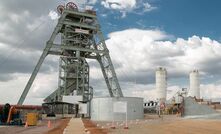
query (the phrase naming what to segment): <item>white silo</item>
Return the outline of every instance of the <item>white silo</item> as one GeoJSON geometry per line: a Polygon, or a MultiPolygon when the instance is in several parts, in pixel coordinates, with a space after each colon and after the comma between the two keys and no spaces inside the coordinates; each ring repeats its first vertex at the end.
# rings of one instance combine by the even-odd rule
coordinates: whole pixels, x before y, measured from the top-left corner
{"type": "Polygon", "coordinates": [[[194,70],[190,72],[189,78],[190,82],[190,86],[188,96],[195,97],[198,99],[200,98],[200,88],[199,75],[199,71],[198,70],[194,70]]]}
{"type": "Polygon", "coordinates": [[[156,87],[157,99],[160,100],[164,101],[166,100],[166,96],[167,92],[166,93],[167,89],[167,72],[165,68],[159,67],[156,71],[156,77],[155,75],[156,79],[156,87]]]}

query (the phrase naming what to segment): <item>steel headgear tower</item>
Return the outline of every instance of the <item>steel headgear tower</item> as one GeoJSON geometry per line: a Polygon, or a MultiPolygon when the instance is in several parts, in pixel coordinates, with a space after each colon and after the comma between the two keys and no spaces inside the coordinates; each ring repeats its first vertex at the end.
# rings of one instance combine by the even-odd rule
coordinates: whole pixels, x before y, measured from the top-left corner
{"type": "Polygon", "coordinates": [[[123,96],[116,74],[107,48],[105,42],[105,40],[101,31],[100,26],[97,19],[96,12],[91,10],[86,10],[83,12],[78,11],[77,5],[71,2],[67,4],[66,3],[66,7],[62,5],[58,6],[58,11],[61,15],[55,28],[50,38],[47,43],[45,48],[30,78],[18,102],[19,105],[23,104],[24,101],[35,78],[44,60],[48,54],[51,54],[60,56],[59,84],[59,88],[50,95],[45,99],[46,102],[61,101],[62,95],[71,95],[74,91],[78,95],[82,95],[85,102],[89,101],[89,97],[91,93],[89,89],[89,66],[86,60],[88,58],[97,60],[99,63],[107,86],[109,93],[111,97],[123,97],[123,96]],[[61,36],[61,44],[54,44],[54,40],[59,33],[61,36]]]}

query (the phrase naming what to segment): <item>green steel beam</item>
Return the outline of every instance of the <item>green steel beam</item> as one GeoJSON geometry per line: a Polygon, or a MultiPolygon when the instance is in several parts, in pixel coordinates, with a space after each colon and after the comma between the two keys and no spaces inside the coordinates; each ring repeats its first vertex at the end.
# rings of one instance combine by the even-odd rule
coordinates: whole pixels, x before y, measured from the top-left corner
{"type": "Polygon", "coordinates": [[[77,23],[69,21],[64,21],[63,24],[66,25],[74,26],[78,27],[83,28],[94,30],[97,30],[98,26],[93,26],[79,23],[77,23]]]}
{"type": "Polygon", "coordinates": [[[46,46],[37,64],[35,67],[35,68],[31,76],[28,81],[28,83],[27,83],[25,88],[22,93],[17,104],[20,105],[22,105],[31,87],[38,72],[44,60],[48,54],[48,52],[50,49],[52,45],[51,41],[52,42],[53,42],[56,36],[61,29],[62,27],[62,23],[60,22],[64,21],[65,18],[67,14],[65,13],[64,13],[59,20],[57,25],[50,38],[47,44],[46,45],[46,46]]]}
{"type": "Polygon", "coordinates": [[[86,52],[97,53],[102,54],[107,52],[103,50],[91,49],[85,48],[81,48],[74,46],[70,46],[55,44],[54,45],[53,43],[52,48],[59,49],[73,50],[78,51],[86,52]]]}
{"type": "MultiPolygon", "coordinates": [[[[77,89],[77,93],[78,92],[84,96],[89,92],[89,67],[85,59],[86,58],[97,59],[100,64],[103,75],[109,91],[110,97],[124,97],[120,87],[108,50],[106,46],[104,37],[100,30],[100,26],[97,22],[97,16],[86,12],[73,11],[65,9],[63,13],[58,21],[58,23],[49,40],[29,80],[17,104],[22,105],[28,93],[39,70],[44,60],[48,54],[53,54],[62,56],[65,52],[69,53],[71,51],[76,51],[69,54],[74,54],[67,58],[72,58],[72,60],[64,59],[61,56],[62,62],[60,68],[67,72],[64,73],[64,78],[68,78],[73,72],[66,70],[66,68],[61,68],[63,66],[62,63],[65,65],[72,64],[72,62],[78,65],[76,68],[78,70],[82,67],[84,69],[78,72],[77,75],[79,75],[80,80],[73,81],[77,84],[72,87],[67,87],[72,81],[66,79],[62,81],[64,85],[59,88],[48,97],[45,99],[53,98],[57,96],[61,96],[64,91],[64,94],[71,92],[72,89],[77,89]],[[93,33],[93,38],[90,36],[87,38],[94,43],[90,44],[86,44],[88,47],[82,46],[78,47],[74,46],[82,42],[77,43],[72,40],[67,40],[73,35],[74,29],[78,27],[89,30],[92,35],[93,33]],[[62,44],[55,44],[53,43],[56,36],[60,32],[62,35],[62,44]],[[89,23],[88,24],[84,23],[80,23],[76,20],[82,20],[84,19],[91,19],[93,22],[93,24],[89,23]],[[86,57],[80,57],[80,52],[88,52],[89,54],[85,56],[86,57]],[[88,89],[84,86],[83,88],[81,84],[88,84],[88,89]],[[84,60],[84,64],[81,64],[80,60],[83,58],[84,60]],[[81,58],[76,61],[76,57],[81,58]],[[80,73],[81,71],[84,75],[84,76],[80,73]],[[98,42],[94,41],[98,39],[98,42]],[[94,48],[90,48],[91,45],[94,48]],[[72,32],[67,31],[71,30],[72,32]]],[[[80,40],[81,36],[79,39],[80,40]]]]}
{"type": "MultiPolygon", "coordinates": [[[[115,70],[110,57],[109,53],[105,53],[104,55],[100,55],[97,59],[100,64],[103,75],[106,83],[109,90],[110,96],[113,97],[123,97],[123,94],[120,86],[119,83],[115,70]],[[107,69],[104,65],[105,64],[103,60],[107,60],[108,65],[107,69]],[[115,86],[117,87],[114,87],[115,86]]],[[[97,33],[100,40],[100,44],[102,44],[102,47],[105,49],[103,50],[108,50],[102,33],[99,29],[97,33]]]]}

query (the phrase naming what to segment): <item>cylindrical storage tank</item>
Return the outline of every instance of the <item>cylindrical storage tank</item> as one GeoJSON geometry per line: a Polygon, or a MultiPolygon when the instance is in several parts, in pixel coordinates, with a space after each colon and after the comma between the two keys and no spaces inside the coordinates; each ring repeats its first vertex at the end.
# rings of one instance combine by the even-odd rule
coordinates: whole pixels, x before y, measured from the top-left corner
{"type": "Polygon", "coordinates": [[[199,71],[198,70],[194,70],[190,72],[189,78],[190,82],[190,86],[188,96],[195,97],[198,99],[200,98],[200,88],[199,75],[199,71]]]}
{"type": "Polygon", "coordinates": [[[143,119],[144,117],[143,98],[133,97],[100,97],[98,98],[93,98],[91,101],[91,120],[98,121],[113,121],[111,120],[118,121],[122,121],[126,119],[126,113],[121,113],[114,111],[114,104],[116,104],[118,102],[126,102],[127,104],[127,109],[126,107],[127,113],[127,118],[128,120],[143,119]]]}
{"type": "Polygon", "coordinates": [[[167,72],[165,68],[159,67],[156,71],[155,78],[156,76],[156,87],[157,99],[160,100],[164,101],[166,100],[166,96],[167,92],[166,93],[167,89],[167,72]]]}

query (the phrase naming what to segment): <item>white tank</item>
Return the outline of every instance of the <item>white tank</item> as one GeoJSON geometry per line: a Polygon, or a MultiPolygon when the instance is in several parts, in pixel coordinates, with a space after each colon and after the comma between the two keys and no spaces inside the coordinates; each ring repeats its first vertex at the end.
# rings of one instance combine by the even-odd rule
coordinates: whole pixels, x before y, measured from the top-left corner
{"type": "Polygon", "coordinates": [[[155,75],[156,79],[156,87],[157,99],[160,100],[164,101],[166,100],[166,96],[167,92],[166,94],[167,88],[167,72],[165,68],[159,67],[156,71],[156,77],[155,75]]]}
{"type": "Polygon", "coordinates": [[[190,72],[189,78],[190,82],[190,86],[188,94],[188,96],[195,97],[198,99],[200,98],[200,88],[199,75],[199,71],[198,70],[194,70],[190,72]]]}

